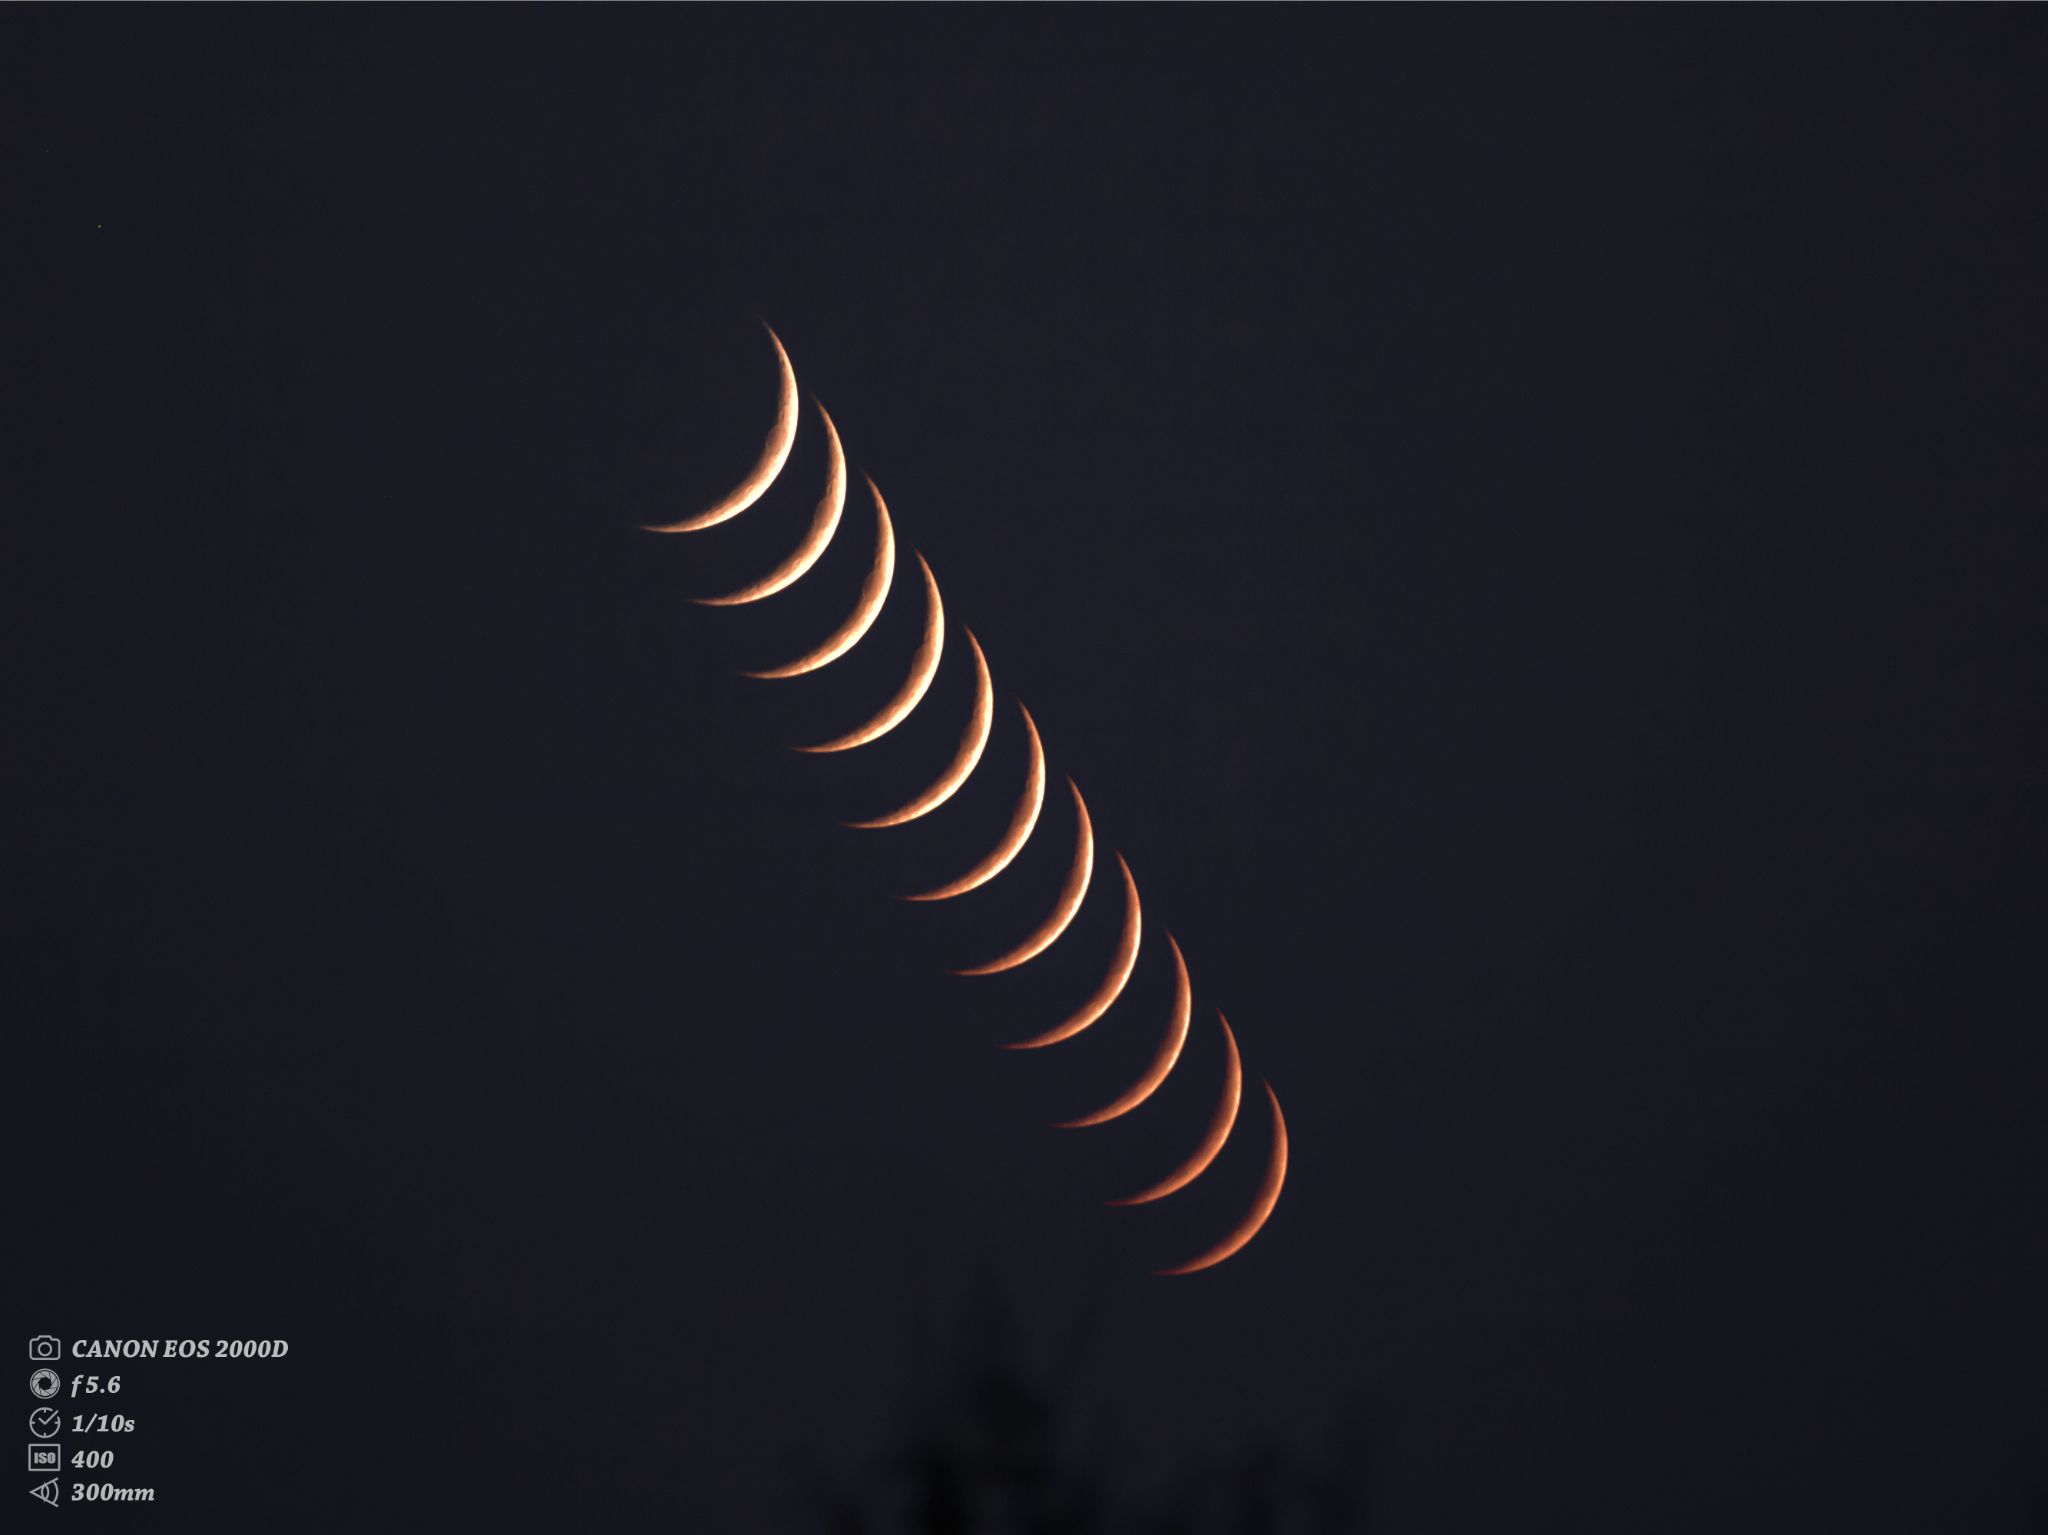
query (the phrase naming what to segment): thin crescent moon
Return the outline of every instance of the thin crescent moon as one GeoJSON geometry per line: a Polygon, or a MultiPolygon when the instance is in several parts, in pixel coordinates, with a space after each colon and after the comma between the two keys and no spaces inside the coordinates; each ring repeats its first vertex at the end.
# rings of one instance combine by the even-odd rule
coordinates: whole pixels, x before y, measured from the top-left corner
{"type": "Polygon", "coordinates": [[[1125,900],[1122,933],[1105,976],[1096,989],[1073,1014],[1060,1024],[1032,1038],[1007,1045],[1009,1049],[1033,1049],[1057,1043],[1070,1038],[1089,1027],[1114,1003],[1125,987],[1135,966],[1141,939],[1142,913],[1135,881],[1124,859],[1118,853],[1117,860],[1124,884],[1125,900]]]}
{"type": "Polygon", "coordinates": [[[868,829],[899,825],[924,816],[950,798],[974,771],[986,748],[992,727],[994,692],[987,663],[975,636],[963,627],[963,632],[973,653],[976,670],[976,696],[970,719],[962,734],[956,756],[936,781],[904,806],[881,817],[846,824],[855,829],[868,829]]]}
{"type": "Polygon", "coordinates": [[[1082,903],[1093,871],[1094,853],[1092,825],[1080,792],[1070,776],[1067,780],[1077,814],[1076,846],[1070,870],[1052,912],[1044,922],[1013,949],[997,959],[980,966],[953,972],[963,976],[983,976],[1014,968],[1041,953],[1065,931],[1082,903]]]}
{"type": "Polygon", "coordinates": [[[806,574],[817,562],[837,530],[844,507],[847,481],[845,457],[836,428],[821,402],[816,407],[827,437],[828,461],[826,493],[817,506],[810,526],[798,547],[764,577],[726,596],[692,599],[700,605],[731,606],[754,602],[783,590],[806,574]]]}
{"type": "Polygon", "coordinates": [[[787,460],[796,435],[799,399],[794,372],[782,343],[771,328],[763,325],[776,351],[780,370],[780,396],[777,414],[765,441],[761,455],[747,477],[721,501],[704,512],[668,524],[644,525],[647,531],[667,533],[691,532],[722,523],[752,507],[775,481],[787,460]]]}
{"type": "Polygon", "coordinates": [[[1177,1266],[1157,1271],[1160,1276],[1184,1275],[1215,1266],[1241,1250],[1263,1227],[1276,1204],[1285,1181],[1288,1158],[1288,1140],[1284,1118],[1277,1097],[1269,1083],[1263,1083],[1272,1112],[1273,1134],[1267,1170],[1250,1209],[1236,1227],[1220,1242],[1191,1260],[1177,1266]]]}
{"type": "Polygon", "coordinates": [[[1167,939],[1172,952],[1176,975],[1175,998],[1167,1029],[1153,1058],[1143,1073],[1129,1089],[1105,1107],[1083,1117],[1059,1123],[1056,1128],[1079,1128],[1100,1124],[1121,1116],[1146,1101],[1164,1081],[1178,1062],[1189,1031],[1192,1009],[1192,989],[1186,965],[1176,942],[1169,932],[1167,939]]]}
{"type": "Polygon", "coordinates": [[[860,590],[854,610],[845,621],[816,648],[781,667],[743,674],[760,679],[790,678],[816,670],[843,655],[865,635],[881,611],[889,592],[895,567],[895,543],[893,527],[881,494],[870,477],[867,482],[877,513],[877,541],[871,566],[860,590]]]}
{"type": "Polygon", "coordinates": [[[1109,1201],[1111,1206],[1130,1206],[1150,1202],[1167,1196],[1186,1186],[1206,1170],[1231,1134],[1240,1105],[1242,1077],[1241,1062],[1234,1035],[1220,1009],[1216,1015],[1225,1039],[1226,1059],[1224,1088],[1204,1137],[1190,1157],[1159,1182],[1136,1194],[1109,1201]]]}
{"type": "Polygon", "coordinates": [[[936,675],[943,650],[944,626],[943,605],[936,581],[922,556],[913,551],[923,577],[926,600],[926,621],[920,644],[913,657],[911,672],[894,696],[871,719],[845,734],[820,744],[794,748],[806,753],[830,753],[850,749],[874,741],[900,724],[921,702],[936,675]]]}
{"type": "Polygon", "coordinates": [[[1046,783],[1045,757],[1037,728],[1027,708],[1020,702],[1018,706],[1027,732],[1030,757],[1026,785],[1003,837],[992,851],[962,876],[931,891],[905,897],[908,901],[933,901],[955,897],[979,887],[1007,867],[1019,853],[1033,832],[1042,808],[1046,783]]]}

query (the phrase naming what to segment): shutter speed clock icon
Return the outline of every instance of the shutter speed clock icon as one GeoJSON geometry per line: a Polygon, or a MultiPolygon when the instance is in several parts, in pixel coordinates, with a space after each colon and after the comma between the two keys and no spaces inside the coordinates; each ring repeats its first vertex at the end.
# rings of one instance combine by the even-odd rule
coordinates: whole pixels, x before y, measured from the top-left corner
{"type": "Polygon", "coordinates": [[[29,1341],[29,1359],[35,1362],[55,1361],[61,1358],[61,1345],[58,1339],[50,1335],[37,1335],[29,1341]]]}
{"type": "Polygon", "coordinates": [[[59,1432],[61,1427],[61,1414],[55,1408],[43,1407],[32,1411],[29,1420],[29,1426],[33,1435],[40,1438],[52,1438],[59,1432]]]}
{"type": "Polygon", "coordinates": [[[46,1400],[56,1395],[61,1387],[61,1379],[55,1371],[45,1368],[33,1372],[30,1378],[29,1387],[33,1395],[40,1399],[46,1400]]]}

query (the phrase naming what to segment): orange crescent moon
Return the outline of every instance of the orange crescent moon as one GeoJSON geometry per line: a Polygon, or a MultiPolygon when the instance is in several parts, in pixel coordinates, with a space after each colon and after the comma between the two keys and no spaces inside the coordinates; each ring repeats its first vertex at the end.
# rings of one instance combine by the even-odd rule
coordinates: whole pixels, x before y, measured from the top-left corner
{"type": "Polygon", "coordinates": [[[796,434],[799,400],[796,381],[788,356],[772,328],[763,325],[776,351],[780,372],[780,395],[777,414],[765,441],[761,455],[747,477],[721,501],[704,512],[668,524],[644,525],[647,531],[667,533],[691,532],[723,523],[754,505],[777,478],[788,458],[796,434]]]}
{"type": "Polygon", "coordinates": [[[1125,987],[1135,966],[1141,940],[1142,914],[1135,882],[1122,856],[1118,853],[1117,860],[1124,884],[1125,900],[1122,932],[1105,976],[1096,989],[1073,1014],[1060,1024],[1032,1038],[1007,1045],[1009,1049],[1034,1049],[1063,1041],[1090,1027],[1114,1003],[1125,987]]]}
{"type": "Polygon", "coordinates": [[[922,555],[913,551],[923,578],[926,601],[926,622],[919,646],[913,657],[910,673],[896,693],[871,719],[845,734],[820,744],[794,748],[807,753],[830,753],[854,748],[874,741],[900,724],[921,702],[936,675],[943,649],[944,611],[937,583],[922,555]]]}
{"type": "Polygon", "coordinates": [[[864,637],[882,609],[891,586],[895,565],[895,543],[892,524],[881,494],[871,478],[866,481],[877,512],[877,539],[871,566],[858,595],[855,607],[850,616],[815,649],[780,667],[743,674],[758,679],[788,678],[811,672],[837,659],[864,637]]]}
{"type": "Polygon", "coordinates": [[[1240,1105],[1242,1076],[1241,1062],[1234,1035],[1220,1009],[1216,1015],[1225,1039],[1226,1059],[1224,1088],[1204,1137],[1190,1157],[1159,1182],[1136,1194],[1109,1201],[1111,1206],[1128,1206],[1146,1203],[1165,1197],[1186,1186],[1206,1170],[1231,1134],[1240,1105]]]}
{"type": "Polygon", "coordinates": [[[1030,758],[1026,784],[1006,831],[996,847],[965,874],[937,889],[903,898],[912,901],[933,901],[955,897],[979,887],[1007,867],[1019,853],[1033,832],[1042,808],[1046,783],[1045,757],[1037,728],[1027,708],[1020,702],[1018,706],[1027,732],[1030,758]]]}
{"type": "Polygon", "coordinates": [[[765,576],[730,595],[692,599],[700,605],[731,606],[754,602],[780,591],[801,578],[815,565],[836,532],[844,507],[846,492],[846,465],[840,438],[828,413],[820,402],[816,407],[827,437],[828,466],[826,490],[815,511],[811,525],[797,548],[765,576]]]}
{"type": "Polygon", "coordinates": [[[1172,952],[1176,975],[1175,998],[1166,1031],[1152,1060],[1137,1081],[1125,1092],[1105,1107],[1083,1117],[1059,1123],[1056,1128],[1079,1128],[1100,1124],[1121,1116],[1146,1101],[1164,1081],[1177,1064],[1190,1028],[1192,1008],[1192,989],[1186,965],[1176,942],[1169,932],[1167,939],[1172,952]]]}
{"type": "Polygon", "coordinates": [[[1094,856],[1092,825],[1083,799],[1072,779],[1067,778],[1077,814],[1076,846],[1070,870],[1052,912],[1045,921],[1016,947],[997,959],[980,966],[953,972],[965,976],[989,975],[1013,968],[1038,955],[1064,932],[1081,905],[1092,875],[1094,856]]]}
{"type": "Polygon", "coordinates": [[[881,817],[846,824],[855,829],[868,829],[899,825],[924,816],[950,798],[974,771],[986,748],[992,726],[994,693],[987,663],[975,636],[963,627],[963,633],[971,649],[976,670],[976,697],[970,719],[962,734],[956,755],[937,780],[904,806],[881,817]]]}
{"type": "Polygon", "coordinates": [[[1231,1257],[1252,1240],[1270,1217],[1284,1185],[1288,1159],[1288,1140],[1284,1118],[1277,1097],[1269,1083],[1263,1083],[1272,1112],[1273,1134],[1267,1170],[1250,1209],[1236,1227],[1220,1242],[1191,1260],[1177,1266],[1157,1271],[1161,1276],[1184,1275],[1212,1267],[1231,1257]]]}

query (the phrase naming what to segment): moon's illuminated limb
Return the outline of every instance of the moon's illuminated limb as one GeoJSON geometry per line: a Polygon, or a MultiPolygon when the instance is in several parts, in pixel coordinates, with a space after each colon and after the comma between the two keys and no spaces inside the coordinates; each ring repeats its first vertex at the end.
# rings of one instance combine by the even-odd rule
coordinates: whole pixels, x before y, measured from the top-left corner
{"type": "Polygon", "coordinates": [[[1076,846],[1070,871],[1049,917],[1017,946],[997,959],[980,966],[954,972],[964,976],[988,975],[1007,970],[1030,960],[1052,944],[1067,928],[1083,901],[1092,874],[1094,859],[1092,824],[1078,787],[1069,777],[1067,781],[1074,802],[1077,818],[1076,846]]]}
{"type": "Polygon", "coordinates": [[[1150,1202],[1167,1196],[1186,1186],[1206,1170],[1231,1134],[1240,1105],[1242,1076],[1240,1057],[1232,1030],[1219,1010],[1217,1017],[1224,1036],[1226,1051],[1224,1088],[1209,1126],[1197,1148],[1186,1160],[1159,1182],[1136,1194],[1109,1201],[1112,1206],[1127,1206],[1150,1202]]]}
{"type": "Polygon", "coordinates": [[[1140,945],[1142,917],[1137,889],[1127,864],[1119,853],[1117,860],[1123,880],[1125,899],[1122,933],[1105,976],[1096,989],[1072,1015],[1053,1028],[1031,1038],[1008,1045],[1012,1050],[1037,1048],[1067,1040],[1092,1025],[1115,1001],[1125,987],[1134,968],[1140,945]]]}
{"type": "Polygon", "coordinates": [[[765,576],[728,596],[693,599],[701,605],[730,606],[754,602],[780,591],[804,576],[816,564],[836,531],[844,508],[846,488],[846,463],[836,427],[821,403],[816,406],[827,437],[828,465],[826,490],[815,511],[812,523],[797,548],[765,576]]]}
{"type": "Polygon", "coordinates": [[[764,679],[788,678],[811,672],[840,657],[865,635],[881,611],[889,591],[895,567],[895,543],[892,524],[881,494],[870,477],[867,482],[877,513],[877,540],[871,565],[851,615],[816,648],[781,667],[744,674],[750,677],[764,679]]]}
{"type": "Polygon", "coordinates": [[[1288,1142],[1285,1122],[1277,1097],[1269,1083],[1265,1083],[1273,1120],[1273,1134],[1267,1170],[1251,1207],[1239,1224],[1220,1242],[1191,1260],[1177,1266],[1157,1271],[1161,1276],[1184,1275],[1215,1266],[1237,1253],[1260,1231],[1277,1203],[1286,1176],[1288,1157],[1288,1142]]]}
{"type": "Polygon", "coordinates": [[[956,755],[937,780],[904,806],[884,816],[864,821],[846,823],[853,828],[866,829],[898,825],[922,817],[949,799],[960,788],[975,769],[984,753],[992,728],[994,692],[987,662],[971,630],[962,630],[973,653],[976,670],[976,695],[970,719],[962,734],[956,755]]]}
{"type": "Polygon", "coordinates": [[[874,741],[900,724],[921,702],[937,673],[943,649],[944,627],[943,605],[936,581],[922,556],[913,551],[923,578],[926,601],[926,621],[920,644],[914,655],[909,675],[894,696],[871,719],[845,734],[821,744],[795,748],[807,753],[829,753],[850,749],[874,741]]]}
{"type": "Polygon", "coordinates": [[[1167,939],[1172,952],[1176,975],[1175,997],[1166,1031],[1152,1060],[1137,1081],[1125,1092],[1105,1107],[1083,1117],[1060,1123],[1058,1128],[1077,1128],[1100,1124],[1121,1116],[1142,1103],[1152,1095],[1174,1068],[1182,1052],[1190,1027],[1192,1007],[1192,989],[1186,965],[1176,942],[1169,932],[1167,939]]]}
{"type": "Polygon", "coordinates": [[[695,531],[722,523],[752,507],[772,484],[785,465],[796,435],[799,400],[796,381],[787,353],[771,328],[764,326],[776,350],[780,371],[780,396],[777,415],[766,438],[760,458],[745,479],[721,501],[702,513],[667,524],[645,525],[647,531],[670,533],[695,531]]]}
{"type": "Polygon", "coordinates": [[[979,887],[1007,867],[1019,853],[1033,832],[1042,808],[1046,783],[1046,763],[1041,741],[1030,712],[1020,702],[1018,706],[1027,732],[1030,757],[1026,785],[1003,837],[995,848],[971,869],[956,879],[933,890],[904,898],[913,901],[931,901],[952,898],[979,887]]]}

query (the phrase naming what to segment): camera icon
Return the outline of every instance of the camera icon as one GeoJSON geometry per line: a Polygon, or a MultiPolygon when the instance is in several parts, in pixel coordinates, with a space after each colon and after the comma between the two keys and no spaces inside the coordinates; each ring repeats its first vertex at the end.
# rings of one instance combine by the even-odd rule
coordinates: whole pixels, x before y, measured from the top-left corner
{"type": "Polygon", "coordinates": [[[61,1345],[58,1339],[50,1335],[36,1335],[29,1341],[29,1357],[31,1361],[41,1362],[61,1359],[61,1345]]]}

